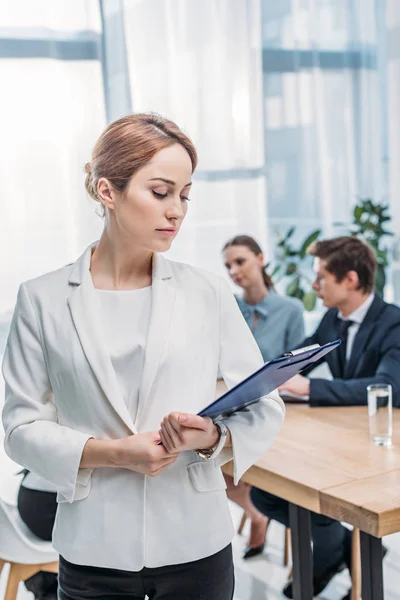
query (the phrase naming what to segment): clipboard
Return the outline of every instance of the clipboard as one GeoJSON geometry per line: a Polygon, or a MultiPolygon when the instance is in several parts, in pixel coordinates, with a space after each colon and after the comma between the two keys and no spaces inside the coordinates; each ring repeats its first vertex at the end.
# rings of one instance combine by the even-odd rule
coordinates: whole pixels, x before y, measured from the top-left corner
{"type": "Polygon", "coordinates": [[[250,405],[259,401],[261,397],[265,396],[305,369],[312,365],[341,344],[341,340],[335,340],[322,346],[316,345],[295,350],[280,358],[271,361],[265,364],[259,369],[202,410],[197,414],[203,417],[207,416],[216,422],[236,412],[245,410],[250,405]]]}

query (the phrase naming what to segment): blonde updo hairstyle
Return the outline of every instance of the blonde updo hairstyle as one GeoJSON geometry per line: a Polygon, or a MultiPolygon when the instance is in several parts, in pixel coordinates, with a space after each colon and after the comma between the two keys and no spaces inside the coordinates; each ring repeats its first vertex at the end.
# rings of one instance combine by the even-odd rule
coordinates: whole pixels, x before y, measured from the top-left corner
{"type": "Polygon", "coordinates": [[[195,169],[198,161],[196,150],[192,142],[175,123],[156,114],[130,114],[115,121],[106,128],[97,141],[92,152],[92,160],[85,165],[85,187],[90,197],[96,201],[101,202],[98,193],[98,183],[101,178],[106,178],[117,191],[124,193],[133,175],[150,161],[157,152],[174,144],[179,144],[188,152],[192,165],[192,173],[195,169]]]}

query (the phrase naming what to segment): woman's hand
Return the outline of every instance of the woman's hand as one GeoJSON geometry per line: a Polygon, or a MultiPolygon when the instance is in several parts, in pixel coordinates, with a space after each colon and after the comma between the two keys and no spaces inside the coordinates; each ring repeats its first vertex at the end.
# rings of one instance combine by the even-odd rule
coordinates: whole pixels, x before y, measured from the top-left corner
{"type": "Polygon", "coordinates": [[[132,435],[116,441],[117,445],[117,449],[116,456],[117,466],[128,469],[141,474],[147,475],[151,477],[155,477],[176,461],[178,454],[169,452],[165,446],[159,445],[160,437],[157,432],[149,432],[132,435]]]}
{"type": "Polygon", "coordinates": [[[209,449],[215,447],[218,443],[220,434],[219,430],[209,417],[201,417],[196,415],[183,413],[174,412],[163,418],[160,428],[159,433],[163,446],[170,455],[175,455],[183,451],[201,449],[209,449]]]}

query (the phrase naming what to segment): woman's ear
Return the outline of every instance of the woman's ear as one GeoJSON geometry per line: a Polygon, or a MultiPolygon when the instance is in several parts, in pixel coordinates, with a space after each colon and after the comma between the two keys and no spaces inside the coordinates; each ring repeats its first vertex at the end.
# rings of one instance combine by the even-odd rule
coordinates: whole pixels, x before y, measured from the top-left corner
{"type": "Polygon", "coordinates": [[[97,191],[99,199],[104,206],[112,210],[115,208],[115,191],[113,187],[109,181],[105,178],[100,178],[97,185],[97,191]]]}
{"type": "Polygon", "coordinates": [[[264,258],[263,253],[259,253],[257,256],[257,259],[260,265],[264,270],[265,267],[264,258]]]}

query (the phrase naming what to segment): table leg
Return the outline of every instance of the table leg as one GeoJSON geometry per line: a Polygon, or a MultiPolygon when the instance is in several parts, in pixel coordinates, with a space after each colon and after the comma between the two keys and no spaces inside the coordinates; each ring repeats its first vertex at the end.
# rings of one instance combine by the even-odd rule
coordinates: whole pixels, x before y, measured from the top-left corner
{"type": "Polygon", "coordinates": [[[363,600],[384,600],[383,583],[382,552],[382,541],[381,539],[361,531],[360,534],[361,559],[362,577],[362,596],[363,600]]]}
{"type": "Polygon", "coordinates": [[[293,572],[293,588],[294,600],[313,600],[313,570],[311,540],[311,519],[309,511],[289,502],[289,521],[291,530],[292,548],[293,572]]]}

